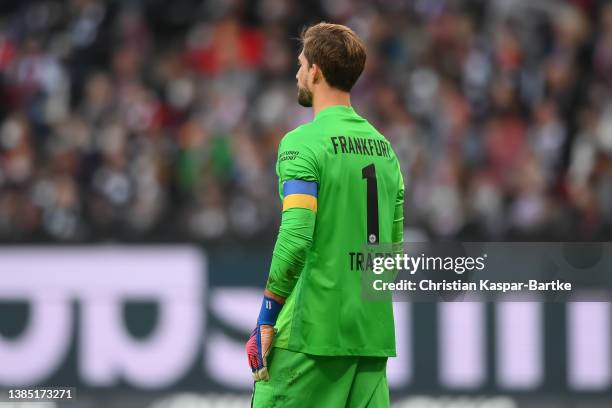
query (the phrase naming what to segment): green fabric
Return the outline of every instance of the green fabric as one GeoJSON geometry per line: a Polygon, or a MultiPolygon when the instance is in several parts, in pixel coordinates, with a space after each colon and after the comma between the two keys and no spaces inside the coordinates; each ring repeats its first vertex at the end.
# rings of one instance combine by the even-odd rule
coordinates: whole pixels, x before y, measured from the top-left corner
{"type": "Polygon", "coordinates": [[[390,145],[380,133],[350,107],[335,106],[322,110],[313,121],[299,127],[285,136],[279,146],[277,169],[280,193],[285,181],[295,179],[318,182],[318,213],[303,209],[291,209],[284,212],[282,222],[273,257],[268,289],[288,298],[276,324],[278,333],[273,346],[315,355],[395,356],[395,342],[392,303],[389,295],[384,301],[363,301],[361,294],[363,268],[356,261],[356,253],[362,253],[368,241],[368,214],[367,185],[373,181],[365,178],[364,172],[374,166],[378,208],[378,239],[381,245],[401,242],[403,233],[403,183],[397,159],[390,145]]]}
{"type": "Polygon", "coordinates": [[[252,406],[256,408],[301,408],[305,407],[332,408],[344,407],[351,408],[386,408],[390,406],[388,386],[386,376],[386,357],[365,357],[347,356],[339,357],[317,356],[276,348],[268,356],[269,381],[258,381],[254,386],[252,406]]]}
{"type": "Polygon", "coordinates": [[[307,251],[311,246],[315,223],[315,213],[310,210],[302,208],[292,208],[282,212],[282,218],[278,236],[274,249],[267,286],[269,290],[286,298],[292,291],[298,279],[306,257],[307,251]]]}
{"type": "Polygon", "coordinates": [[[398,164],[398,169],[400,184],[398,187],[398,194],[396,198],[395,205],[393,226],[392,239],[393,244],[399,244],[403,243],[404,221],[404,215],[403,211],[404,203],[404,187],[403,180],[399,166],[399,161],[398,164]]]}

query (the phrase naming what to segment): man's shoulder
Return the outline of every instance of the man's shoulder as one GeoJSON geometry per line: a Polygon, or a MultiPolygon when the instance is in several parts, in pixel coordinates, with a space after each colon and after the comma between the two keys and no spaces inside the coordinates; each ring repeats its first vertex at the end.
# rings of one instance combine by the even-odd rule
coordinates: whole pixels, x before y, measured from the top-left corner
{"type": "Polygon", "coordinates": [[[282,180],[293,178],[314,181],[318,180],[318,149],[315,145],[313,140],[312,133],[309,129],[309,124],[305,124],[285,134],[280,143],[278,148],[277,169],[277,173],[282,180]]]}
{"type": "Polygon", "coordinates": [[[365,129],[367,129],[369,133],[376,137],[381,138],[386,140],[386,137],[379,131],[377,127],[373,125],[370,121],[362,117],[361,118],[363,121],[363,125],[365,129]]]}
{"type": "Polygon", "coordinates": [[[286,146],[305,145],[309,144],[313,142],[313,137],[316,133],[313,128],[313,123],[309,122],[301,125],[285,134],[280,143],[281,146],[286,146]]]}
{"type": "Polygon", "coordinates": [[[307,122],[286,133],[283,139],[293,139],[298,138],[302,135],[311,134],[316,127],[314,123],[315,122],[307,122]]]}

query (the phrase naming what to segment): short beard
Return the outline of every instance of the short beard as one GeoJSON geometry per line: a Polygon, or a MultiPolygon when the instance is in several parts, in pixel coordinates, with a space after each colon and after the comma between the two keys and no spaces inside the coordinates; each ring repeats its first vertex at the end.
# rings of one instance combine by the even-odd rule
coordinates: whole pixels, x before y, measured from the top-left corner
{"type": "Polygon", "coordinates": [[[301,106],[306,107],[312,107],[313,99],[313,95],[311,91],[306,88],[298,87],[298,102],[301,106]]]}

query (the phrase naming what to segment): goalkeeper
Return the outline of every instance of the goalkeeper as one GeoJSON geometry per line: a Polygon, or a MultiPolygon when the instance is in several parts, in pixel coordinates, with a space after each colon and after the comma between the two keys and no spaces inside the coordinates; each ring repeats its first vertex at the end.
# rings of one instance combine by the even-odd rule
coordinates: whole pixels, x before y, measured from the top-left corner
{"type": "Polygon", "coordinates": [[[400,243],[403,238],[403,183],[397,159],[388,141],[366,120],[357,114],[351,105],[349,92],[362,72],[366,61],[365,45],[352,30],[342,25],[320,23],[305,30],[301,36],[302,50],[298,58],[299,68],[297,73],[298,101],[302,106],[314,108],[314,120],[286,134],[279,145],[276,171],[279,178],[279,191],[282,201],[282,217],[257,326],[246,345],[248,359],[255,381],[252,404],[256,407],[389,407],[389,396],[386,374],[387,357],[396,356],[392,301],[364,302],[361,296],[361,277],[364,267],[360,254],[365,244],[400,243]]]}

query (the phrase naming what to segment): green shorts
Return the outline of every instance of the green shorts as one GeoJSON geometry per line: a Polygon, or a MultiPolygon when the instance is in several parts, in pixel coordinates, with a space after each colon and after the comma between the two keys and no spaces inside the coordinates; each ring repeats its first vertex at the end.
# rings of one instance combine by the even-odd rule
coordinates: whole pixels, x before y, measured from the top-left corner
{"type": "Polygon", "coordinates": [[[300,408],[304,407],[333,408],[354,407],[385,408],[390,406],[388,386],[386,376],[387,357],[329,356],[316,356],[274,347],[268,357],[269,382],[260,381],[255,383],[251,407],[262,408],[300,408]]]}

